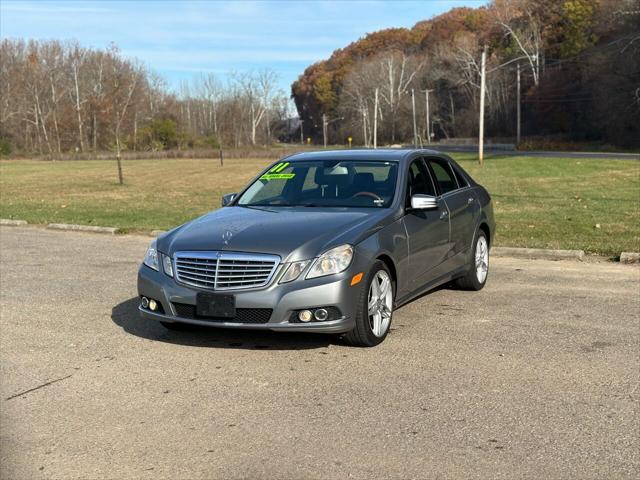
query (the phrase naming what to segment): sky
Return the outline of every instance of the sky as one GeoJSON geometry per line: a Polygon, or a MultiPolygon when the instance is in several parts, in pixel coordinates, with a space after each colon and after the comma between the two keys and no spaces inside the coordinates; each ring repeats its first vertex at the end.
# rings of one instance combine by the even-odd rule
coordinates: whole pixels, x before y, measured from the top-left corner
{"type": "Polygon", "coordinates": [[[485,0],[446,0],[368,1],[364,0],[304,1],[93,1],[85,0],[69,1],[43,0],[22,1],[0,0],[0,37],[6,38],[78,40],[83,46],[103,49],[114,42],[125,56],[136,58],[165,78],[170,88],[177,90],[181,82],[202,73],[215,73],[223,80],[233,71],[258,70],[267,67],[278,72],[280,87],[288,94],[291,83],[312,63],[329,57],[334,50],[345,46],[370,32],[389,27],[407,27],[457,6],[481,6],[485,0]]]}

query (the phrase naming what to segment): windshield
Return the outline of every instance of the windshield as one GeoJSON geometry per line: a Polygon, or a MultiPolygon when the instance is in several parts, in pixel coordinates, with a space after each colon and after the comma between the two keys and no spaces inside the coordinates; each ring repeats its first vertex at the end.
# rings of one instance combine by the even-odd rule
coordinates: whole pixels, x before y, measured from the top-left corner
{"type": "Polygon", "coordinates": [[[352,207],[381,208],[388,207],[393,201],[398,166],[396,162],[317,160],[311,161],[280,162],[274,165],[248,188],[237,201],[236,205],[247,206],[293,206],[316,207],[352,207]]]}

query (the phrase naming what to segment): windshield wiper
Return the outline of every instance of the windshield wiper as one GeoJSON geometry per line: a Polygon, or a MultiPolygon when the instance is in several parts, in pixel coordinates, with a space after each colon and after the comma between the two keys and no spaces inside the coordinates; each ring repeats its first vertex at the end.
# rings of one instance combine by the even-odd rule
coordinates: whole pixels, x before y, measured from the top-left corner
{"type": "Polygon", "coordinates": [[[258,203],[254,204],[247,204],[241,205],[239,206],[252,207],[289,207],[292,205],[284,204],[275,204],[261,203],[258,203]]]}

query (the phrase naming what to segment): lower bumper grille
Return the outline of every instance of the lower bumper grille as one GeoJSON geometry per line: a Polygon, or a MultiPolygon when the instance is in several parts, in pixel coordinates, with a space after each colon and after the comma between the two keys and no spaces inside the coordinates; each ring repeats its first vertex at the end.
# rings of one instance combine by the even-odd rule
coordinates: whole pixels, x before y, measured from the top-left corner
{"type": "MultiPolygon", "coordinates": [[[[325,321],[331,321],[341,319],[342,315],[341,311],[337,307],[329,306],[327,307],[323,307],[311,308],[308,310],[314,311],[318,308],[324,308],[327,312],[327,317],[325,321]]],[[[295,310],[291,315],[289,322],[292,323],[306,323],[299,320],[298,313],[302,310],[295,310]]],[[[317,323],[318,321],[312,318],[312,322],[317,323]]]]}
{"type": "Polygon", "coordinates": [[[272,313],[272,309],[248,308],[236,308],[236,317],[232,318],[212,317],[204,317],[196,315],[196,309],[195,305],[172,302],[176,312],[179,317],[215,322],[231,322],[236,323],[259,324],[268,323],[272,313]]]}

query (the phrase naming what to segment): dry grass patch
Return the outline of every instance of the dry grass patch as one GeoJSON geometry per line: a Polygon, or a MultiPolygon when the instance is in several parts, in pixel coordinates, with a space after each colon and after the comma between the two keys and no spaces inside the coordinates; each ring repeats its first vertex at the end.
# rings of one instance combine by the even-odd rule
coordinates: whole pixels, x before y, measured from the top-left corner
{"type": "MultiPolygon", "coordinates": [[[[222,168],[216,160],[198,159],[136,160],[124,161],[125,186],[117,185],[116,162],[107,160],[54,162],[17,160],[0,162],[0,217],[24,219],[33,223],[59,222],[113,226],[128,230],[168,229],[218,207],[222,194],[237,191],[272,161],[258,158],[226,159],[222,168]]],[[[640,251],[640,162],[629,160],[583,160],[550,158],[492,157],[480,168],[469,154],[456,155],[462,165],[493,194],[498,227],[496,241],[499,245],[551,248],[581,249],[602,254],[616,255],[623,251],[640,251]]]]}

